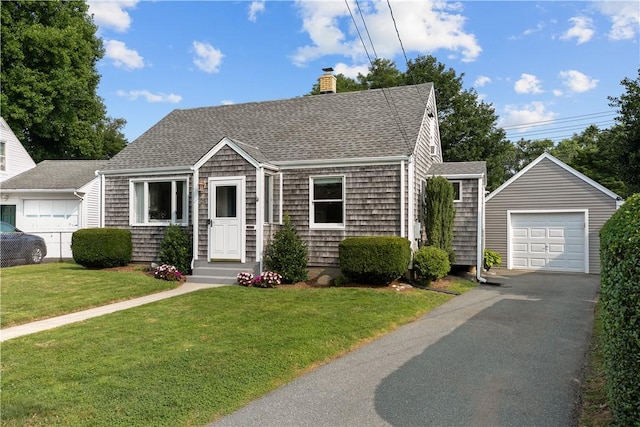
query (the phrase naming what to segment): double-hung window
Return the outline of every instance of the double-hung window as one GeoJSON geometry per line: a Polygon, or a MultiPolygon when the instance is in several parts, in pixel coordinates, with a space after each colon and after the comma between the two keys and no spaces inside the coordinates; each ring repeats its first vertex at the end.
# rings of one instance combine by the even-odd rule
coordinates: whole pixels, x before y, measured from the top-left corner
{"type": "Polygon", "coordinates": [[[345,176],[322,176],[320,177],[310,177],[310,228],[344,228],[345,224],[345,176]]]}
{"type": "Polygon", "coordinates": [[[454,193],[453,197],[453,201],[456,202],[461,202],[462,200],[462,185],[461,181],[450,181],[453,187],[453,193],[454,193]]]}
{"type": "Polygon", "coordinates": [[[130,185],[131,191],[131,204],[130,223],[136,225],[162,225],[177,224],[186,225],[188,221],[188,202],[187,177],[168,180],[164,179],[144,180],[132,180],[130,185]]]}

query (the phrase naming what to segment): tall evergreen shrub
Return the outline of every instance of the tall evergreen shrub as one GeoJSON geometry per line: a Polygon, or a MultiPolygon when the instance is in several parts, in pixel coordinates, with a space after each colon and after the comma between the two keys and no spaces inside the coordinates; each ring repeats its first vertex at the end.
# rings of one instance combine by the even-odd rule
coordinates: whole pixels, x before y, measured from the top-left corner
{"type": "Polygon", "coordinates": [[[183,274],[191,274],[192,244],[190,235],[183,227],[176,225],[170,225],[166,230],[163,240],[161,242],[161,247],[159,257],[162,263],[174,266],[183,274]]]}
{"type": "Polygon", "coordinates": [[[455,255],[453,249],[453,227],[455,214],[455,210],[453,202],[454,192],[453,186],[446,178],[440,177],[434,177],[427,180],[423,204],[423,216],[425,225],[426,241],[426,246],[434,246],[447,252],[451,263],[455,262],[455,255]]]}
{"type": "Polygon", "coordinates": [[[268,244],[265,250],[264,259],[265,267],[269,270],[279,273],[282,277],[282,283],[295,283],[308,279],[308,272],[307,268],[308,260],[308,248],[298,235],[294,225],[292,223],[289,215],[286,212],[283,219],[283,225],[274,235],[272,239],[268,244]]]}
{"type": "Polygon", "coordinates": [[[601,282],[600,296],[602,307],[603,328],[605,337],[604,342],[605,366],[608,401],[613,413],[614,423],[621,426],[640,426],[640,192],[628,199],[614,214],[603,227],[600,232],[601,282]]]}

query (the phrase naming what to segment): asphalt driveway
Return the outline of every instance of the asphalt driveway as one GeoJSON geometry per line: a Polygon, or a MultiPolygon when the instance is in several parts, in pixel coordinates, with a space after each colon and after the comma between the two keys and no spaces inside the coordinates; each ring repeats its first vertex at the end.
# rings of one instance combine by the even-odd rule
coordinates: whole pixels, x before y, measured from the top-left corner
{"type": "Polygon", "coordinates": [[[488,278],[502,286],[483,286],[456,298],[418,320],[382,338],[314,371],[252,403],[239,411],[218,421],[215,426],[539,426],[574,426],[581,380],[593,322],[595,301],[599,287],[599,276],[579,274],[535,273],[515,273],[503,271],[488,278]]]}

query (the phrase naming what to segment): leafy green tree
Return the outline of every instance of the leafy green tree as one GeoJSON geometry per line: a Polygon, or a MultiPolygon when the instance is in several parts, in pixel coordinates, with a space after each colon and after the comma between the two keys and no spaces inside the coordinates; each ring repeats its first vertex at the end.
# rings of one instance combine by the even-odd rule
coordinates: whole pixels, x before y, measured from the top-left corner
{"type": "Polygon", "coordinates": [[[615,118],[619,125],[615,130],[615,138],[612,138],[610,142],[611,152],[616,161],[619,173],[619,177],[626,183],[631,193],[635,193],[640,192],[640,69],[638,69],[638,77],[634,80],[627,78],[623,79],[621,83],[627,91],[619,97],[609,97],[610,105],[618,109],[619,116],[615,118]]]}
{"type": "Polygon", "coordinates": [[[454,194],[453,186],[446,178],[440,177],[434,177],[427,180],[422,208],[426,235],[426,242],[428,246],[432,246],[444,250],[449,256],[449,262],[455,262],[455,255],[453,249],[453,227],[455,214],[455,210],[453,202],[454,194]]]}
{"type": "Polygon", "coordinates": [[[393,87],[404,85],[405,79],[403,73],[398,70],[395,63],[393,61],[386,59],[378,58],[373,60],[367,75],[358,74],[358,80],[364,89],[373,89],[393,87]]]}
{"type": "Polygon", "coordinates": [[[110,156],[118,147],[122,148],[127,143],[118,132],[103,137],[102,132],[118,131],[125,122],[106,118],[106,108],[96,92],[100,77],[96,68],[97,61],[103,57],[104,51],[101,40],[96,37],[96,27],[87,13],[88,7],[85,1],[52,1],[19,1],[3,2],[0,12],[1,20],[1,67],[0,74],[2,115],[35,160],[80,158],[97,159],[110,156]],[[105,152],[103,144],[109,138],[109,147],[105,152]]]}
{"type": "Polygon", "coordinates": [[[610,129],[600,130],[595,125],[591,125],[579,134],[575,134],[570,138],[562,140],[550,150],[550,154],[609,189],[623,197],[630,195],[629,189],[624,181],[620,179],[618,163],[612,150],[618,139],[622,137],[618,135],[619,125],[610,129]]]}

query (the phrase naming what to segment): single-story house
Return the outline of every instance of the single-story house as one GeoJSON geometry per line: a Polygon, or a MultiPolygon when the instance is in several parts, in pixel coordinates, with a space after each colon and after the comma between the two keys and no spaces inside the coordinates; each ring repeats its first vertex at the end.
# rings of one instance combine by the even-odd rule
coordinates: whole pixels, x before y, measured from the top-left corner
{"type": "Polygon", "coordinates": [[[486,197],[486,247],[501,254],[503,267],[516,270],[542,270],[600,274],[599,230],[619,206],[622,200],[619,196],[551,155],[544,153],[486,197]]]}
{"type": "MultiPolygon", "coordinates": [[[[330,268],[338,266],[338,243],[348,236],[371,235],[395,235],[408,238],[416,249],[420,233],[420,203],[421,191],[433,165],[442,161],[434,88],[431,83],[357,92],[336,93],[336,77],[328,72],[320,78],[321,95],[271,101],[178,110],[174,110],[110,160],[99,172],[103,187],[103,226],[129,229],[132,233],[134,262],[158,260],[160,242],[169,223],[183,225],[192,236],[194,273],[190,280],[234,282],[237,272],[262,269],[263,250],[287,213],[309,250],[309,267],[330,268]]],[[[458,261],[471,265],[481,265],[474,248],[474,255],[458,261]]],[[[468,243],[475,248],[479,241],[475,237],[468,243]]]]}
{"type": "Polygon", "coordinates": [[[2,206],[10,206],[13,213],[13,225],[25,232],[42,236],[47,244],[48,258],[73,258],[70,246],[72,233],[81,228],[100,227],[101,186],[96,171],[106,165],[108,161],[90,160],[46,160],[38,163],[35,167],[2,182],[2,206]]]}
{"type": "MultiPolygon", "coordinates": [[[[0,193],[3,187],[2,182],[10,178],[34,167],[36,164],[6,122],[4,118],[0,117],[0,193]]],[[[0,201],[0,220],[16,226],[16,209],[15,205],[7,203],[8,198],[3,196],[0,201]]]]}

